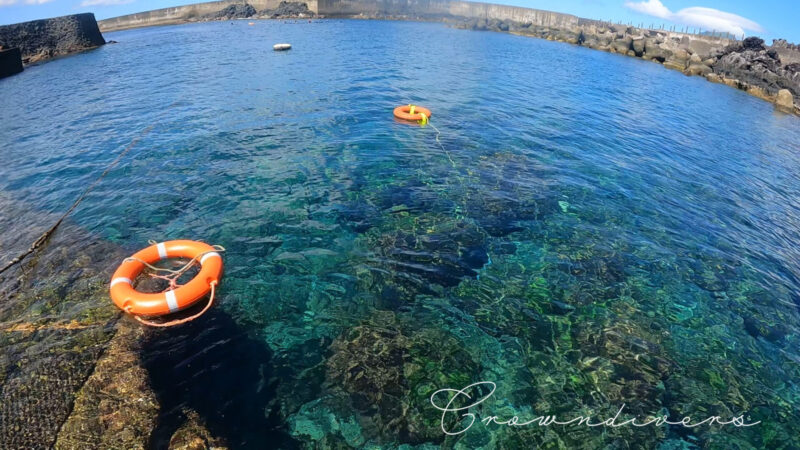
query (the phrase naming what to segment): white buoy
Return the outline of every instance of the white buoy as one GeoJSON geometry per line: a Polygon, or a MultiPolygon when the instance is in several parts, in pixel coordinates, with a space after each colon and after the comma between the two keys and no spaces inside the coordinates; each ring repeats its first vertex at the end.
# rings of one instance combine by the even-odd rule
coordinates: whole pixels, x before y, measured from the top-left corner
{"type": "Polygon", "coordinates": [[[291,44],[285,43],[274,44],[273,49],[276,51],[283,51],[291,49],[291,44]]]}

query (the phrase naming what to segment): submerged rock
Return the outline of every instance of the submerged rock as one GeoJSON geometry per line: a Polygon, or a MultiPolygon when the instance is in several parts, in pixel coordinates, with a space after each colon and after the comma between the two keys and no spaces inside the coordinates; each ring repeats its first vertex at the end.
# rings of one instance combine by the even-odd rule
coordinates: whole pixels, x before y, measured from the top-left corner
{"type": "Polygon", "coordinates": [[[434,232],[417,235],[401,232],[384,235],[380,238],[384,247],[380,250],[383,256],[383,263],[389,266],[394,279],[401,284],[411,284],[425,291],[430,290],[425,285],[432,283],[445,287],[457,286],[463,279],[476,277],[480,268],[488,262],[488,254],[484,245],[485,236],[476,228],[466,223],[458,223],[452,226],[446,226],[434,232]]]}
{"type": "Polygon", "coordinates": [[[340,335],[331,346],[332,356],[326,361],[328,390],[338,396],[346,396],[351,405],[350,409],[358,412],[358,420],[365,436],[395,440],[405,444],[440,443],[445,437],[438,426],[442,415],[435,409],[430,407],[429,397],[436,389],[453,386],[465,386],[477,375],[478,365],[462,347],[457,339],[449,335],[446,330],[432,328],[406,332],[401,330],[402,324],[393,319],[381,326],[357,326],[340,335]]]}

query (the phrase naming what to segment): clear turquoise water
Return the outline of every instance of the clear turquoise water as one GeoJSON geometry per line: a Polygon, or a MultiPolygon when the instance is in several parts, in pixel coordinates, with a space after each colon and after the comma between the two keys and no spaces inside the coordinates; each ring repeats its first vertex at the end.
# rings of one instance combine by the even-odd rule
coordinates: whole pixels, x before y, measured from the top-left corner
{"type": "MultiPolygon", "coordinates": [[[[368,21],[324,21],[314,24],[236,21],[143,29],[107,34],[120,43],[32,68],[0,82],[0,190],[36,210],[62,212],[133,138],[140,141],[79,207],[71,218],[93,234],[133,250],[152,239],[199,238],[226,246],[226,272],[215,314],[182,329],[152,336],[142,356],[166,407],[155,442],[167,440],[183,406],[193,408],[234,447],[396,448],[400,446],[475,448],[791,448],[800,432],[799,334],[800,242],[800,118],[774,113],[771,105],[735,90],[661,68],[656,64],[568,45],[510,35],[456,30],[433,24],[368,21]],[[612,417],[623,403],[628,417],[669,414],[671,418],[746,415],[755,427],[506,427],[478,424],[458,436],[445,437],[440,428],[441,413],[428,400],[436,389],[464,387],[478,381],[495,381],[497,393],[472,411],[480,417],[546,415],[612,417]],[[433,128],[395,122],[392,107],[411,102],[430,107],[442,147],[433,128]],[[292,42],[291,52],[272,52],[275,42],[292,42]]],[[[452,414],[444,421],[452,429],[459,428],[452,414]]]]}

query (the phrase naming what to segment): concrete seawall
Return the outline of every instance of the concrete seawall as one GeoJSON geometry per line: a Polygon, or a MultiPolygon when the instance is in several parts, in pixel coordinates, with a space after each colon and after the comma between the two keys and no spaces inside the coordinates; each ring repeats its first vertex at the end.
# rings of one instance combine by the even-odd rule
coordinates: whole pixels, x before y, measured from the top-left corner
{"type": "MultiPolygon", "coordinates": [[[[329,17],[351,17],[355,16],[378,17],[401,17],[427,19],[483,18],[533,23],[537,25],[555,27],[575,26],[586,20],[571,15],[527,8],[474,2],[442,0],[310,0],[305,2],[311,12],[329,17]]],[[[148,11],[106,19],[98,22],[101,31],[113,31],[140,27],[176,24],[201,20],[206,16],[231,5],[244,4],[242,0],[220,0],[148,11]]],[[[257,10],[272,9],[280,5],[280,0],[253,0],[247,2],[257,10]]]]}
{"type": "Polygon", "coordinates": [[[334,17],[362,15],[371,16],[402,16],[426,18],[478,18],[504,20],[520,22],[527,22],[542,26],[563,27],[579,25],[580,18],[571,15],[548,11],[511,6],[475,2],[440,0],[407,0],[403,1],[381,0],[317,0],[317,13],[325,16],[334,17]]]}
{"type": "MultiPolygon", "coordinates": [[[[218,1],[207,2],[160,9],[131,14],[102,20],[98,22],[100,30],[104,32],[151,26],[171,25],[203,20],[207,17],[231,5],[241,5],[245,2],[239,0],[222,0],[218,1]]],[[[282,0],[251,0],[246,2],[258,10],[273,9],[278,7],[282,0]]],[[[316,1],[306,1],[310,11],[317,12],[316,1]]]]}

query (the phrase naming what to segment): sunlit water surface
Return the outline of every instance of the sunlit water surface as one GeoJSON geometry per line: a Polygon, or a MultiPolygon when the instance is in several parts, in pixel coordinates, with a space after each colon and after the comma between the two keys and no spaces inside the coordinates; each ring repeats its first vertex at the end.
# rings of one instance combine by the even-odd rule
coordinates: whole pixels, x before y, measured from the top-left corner
{"type": "MultiPolygon", "coordinates": [[[[142,29],[106,34],[119,43],[38,66],[0,82],[0,191],[35,210],[60,213],[129,143],[139,141],[73,214],[72,220],[95,235],[132,251],[152,240],[191,238],[224,245],[226,270],[214,316],[150,338],[141,357],[166,405],[156,438],[164,442],[181,420],[169,411],[192,408],[232,446],[404,447],[571,448],[736,448],[789,446],[800,433],[799,343],[800,267],[800,119],[774,112],[772,105],[727,87],[665,69],[656,64],[568,45],[504,34],[461,31],[434,24],[368,21],[297,23],[235,21],[142,29]],[[475,423],[466,433],[446,438],[429,396],[439,388],[460,388],[477,381],[495,381],[497,392],[473,411],[480,418],[542,415],[612,417],[624,403],[626,418],[668,414],[671,418],[745,415],[756,427],[505,427],[475,423]],[[414,102],[431,108],[433,128],[396,122],[390,113],[395,106],[414,102]],[[291,52],[272,52],[275,42],[292,42],[291,52]]],[[[459,430],[453,413],[444,424],[459,430]]]]}

